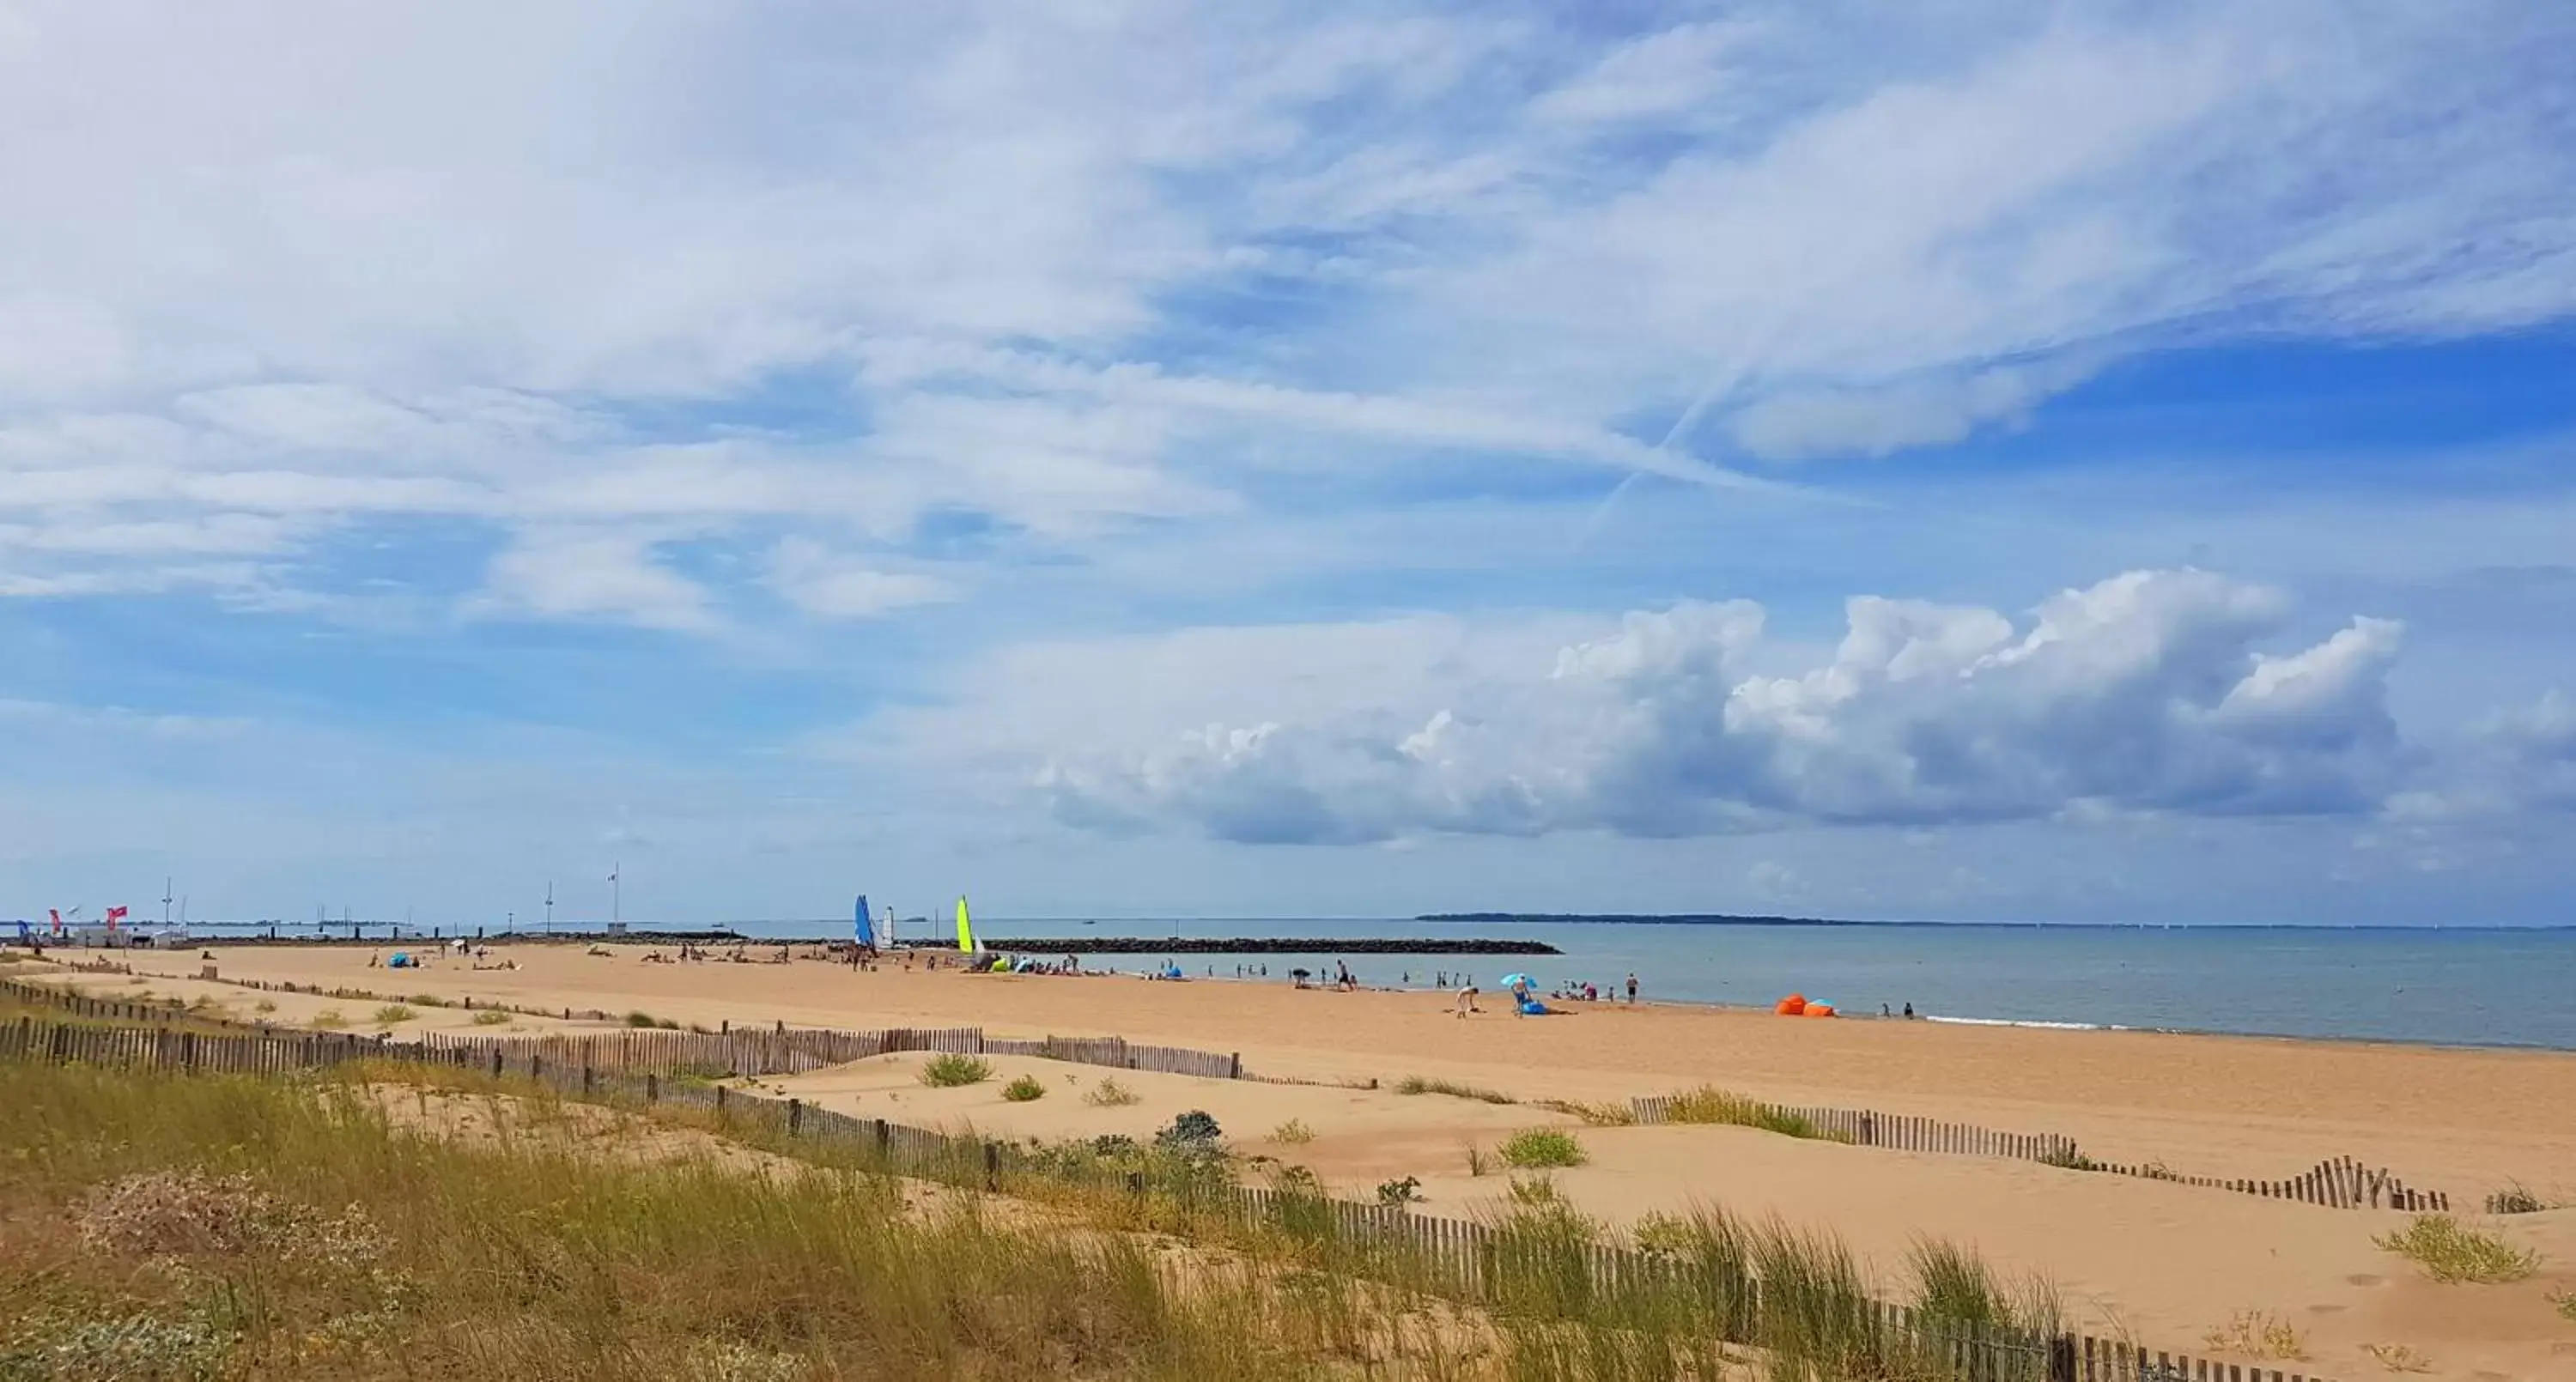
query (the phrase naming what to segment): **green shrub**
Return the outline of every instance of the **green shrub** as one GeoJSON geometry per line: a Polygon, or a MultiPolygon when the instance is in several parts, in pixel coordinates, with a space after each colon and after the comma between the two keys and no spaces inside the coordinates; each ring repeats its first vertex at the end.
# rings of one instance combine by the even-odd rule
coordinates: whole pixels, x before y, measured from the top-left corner
{"type": "Polygon", "coordinates": [[[1397,1206],[1413,1203],[1420,1199],[1420,1182],[1417,1177],[1407,1176],[1400,1179],[1392,1179],[1381,1183],[1377,1188],[1377,1197],[1380,1205],[1397,1206]]]}
{"type": "Polygon", "coordinates": [[[923,1066],[919,1078],[924,1085],[936,1088],[959,1087],[977,1084],[991,1077],[992,1069],[988,1062],[978,1057],[950,1053],[936,1056],[923,1066]]]}
{"type": "Polygon", "coordinates": [[[1503,1142],[1497,1150],[1501,1160],[1508,1165],[1525,1169],[1581,1166],[1589,1160],[1579,1141],[1569,1132],[1556,1129],[1530,1129],[1515,1134],[1503,1142]]]}
{"type": "Polygon", "coordinates": [[[373,1022],[380,1025],[392,1025],[411,1020],[419,1016],[415,1010],[402,1004],[387,1004],[376,1009],[373,1015],[373,1022]]]}
{"type": "Polygon", "coordinates": [[[1023,1074],[1003,1086],[1002,1095],[1009,1102],[1030,1102],[1043,1097],[1047,1092],[1046,1086],[1033,1076],[1023,1074]]]}
{"type": "Polygon", "coordinates": [[[1166,1149],[1187,1152],[1214,1152],[1221,1149],[1222,1130],[1212,1116],[1201,1110],[1191,1110],[1178,1115],[1172,1122],[1156,1134],[1156,1145],[1166,1149]]]}
{"type": "Polygon", "coordinates": [[[424,993],[407,996],[404,1001],[416,1006],[428,1008],[441,1008],[450,1006],[449,1001],[438,995],[424,993]]]}
{"type": "Polygon", "coordinates": [[[495,1009],[483,1009],[477,1011],[472,1020],[474,1026],[497,1026],[509,1024],[513,1019],[513,1014],[506,1011],[495,1009]]]}
{"type": "Polygon", "coordinates": [[[344,1028],[348,1025],[345,1016],[337,1009],[326,1009],[316,1013],[310,1021],[313,1027],[328,1030],[344,1028]]]}
{"type": "Polygon", "coordinates": [[[2415,1217],[2405,1230],[2375,1237],[2375,1245],[2416,1262],[2436,1282],[2497,1284],[2523,1280],[2537,1271],[2541,1260],[2536,1252],[2514,1248],[2498,1236],[2473,1229],[2444,1214],[2426,1214],[2415,1217]]]}
{"type": "Polygon", "coordinates": [[[1293,1118],[1278,1125],[1272,1132],[1269,1140],[1277,1144],[1290,1145],[1300,1145],[1311,1142],[1315,1136],[1313,1129],[1301,1121],[1293,1118]]]}

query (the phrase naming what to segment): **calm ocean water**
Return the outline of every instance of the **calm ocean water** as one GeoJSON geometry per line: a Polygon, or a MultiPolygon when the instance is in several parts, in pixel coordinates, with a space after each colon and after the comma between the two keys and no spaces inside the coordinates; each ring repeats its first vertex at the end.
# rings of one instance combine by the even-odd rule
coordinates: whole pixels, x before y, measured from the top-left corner
{"type": "MultiPolygon", "coordinates": [[[[1562,956],[1178,955],[1185,973],[1232,977],[1239,962],[1267,965],[1273,983],[1300,965],[1323,973],[1342,960],[1368,985],[1428,987],[1436,973],[1466,970],[1489,988],[1505,973],[1521,969],[1549,990],[1561,980],[1611,987],[1633,971],[1650,999],[1765,1006],[1794,991],[1858,1014],[1911,1003],[1925,1015],[2295,1036],[2576,1049],[2576,931],[2038,927],[2018,926],[1787,927],[1597,923],[1442,923],[1335,920],[1182,921],[978,919],[978,931],[990,937],[1071,935],[1490,938],[1533,938],[1559,946],[1562,956]]],[[[1160,956],[1095,956],[1085,962],[1140,969],[1160,956]]]]}
{"type": "MultiPolygon", "coordinates": [[[[1267,967],[1269,982],[1286,983],[1293,967],[1328,973],[1338,960],[1371,986],[1430,988],[1436,976],[1468,973],[1490,990],[1505,973],[1524,970],[1548,991],[1563,981],[1592,982],[1606,993],[1633,971],[1648,999],[1762,1006],[1795,991],[1858,1015],[1912,1003],[1921,1014],[1952,1018],[2576,1050],[2576,930],[1999,926],[1965,925],[1802,927],[1609,923],[1430,923],[1407,920],[1022,919],[978,917],[978,931],[990,938],[1053,936],[1524,938],[1551,942],[1566,953],[1537,957],[1336,954],[1176,955],[1186,974],[1232,978],[1239,963],[1267,967]]],[[[807,921],[728,922],[747,935],[805,937],[845,933],[848,922],[807,921]]],[[[1086,956],[1087,966],[1141,971],[1162,955],[1086,956]]],[[[945,929],[906,925],[906,939],[945,929]]]]}

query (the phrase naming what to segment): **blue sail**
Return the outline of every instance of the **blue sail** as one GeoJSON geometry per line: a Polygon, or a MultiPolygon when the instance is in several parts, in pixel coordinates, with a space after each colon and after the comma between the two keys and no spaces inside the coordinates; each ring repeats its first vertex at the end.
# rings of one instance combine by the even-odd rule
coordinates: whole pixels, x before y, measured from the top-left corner
{"type": "Polygon", "coordinates": [[[866,894],[860,894],[857,898],[855,908],[855,941],[863,947],[871,945],[870,923],[871,915],[866,894]]]}

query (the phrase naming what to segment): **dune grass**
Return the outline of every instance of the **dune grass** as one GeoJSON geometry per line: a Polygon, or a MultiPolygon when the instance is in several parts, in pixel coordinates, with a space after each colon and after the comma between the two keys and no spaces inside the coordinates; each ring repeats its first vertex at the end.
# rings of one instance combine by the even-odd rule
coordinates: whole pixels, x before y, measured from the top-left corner
{"type": "Polygon", "coordinates": [[[982,1082],[990,1078],[993,1072],[990,1064],[982,1058],[955,1053],[939,1054],[925,1063],[919,1074],[920,1083],[933,1088],[962,1087],[982,1082]]]}
{"type": "Polygon", "coordinates": [[[1509,1105],[1518,1101],[1498,1091],[1416,1074],[1402,1077],[1394,1087],[1395,1092],[1406,1095],[1438,1094],[1499,1105],[1509,1105]]]}
{"type": "Polygon", "coordinates": [[[348,1025],[346,1018],[337,1008],[320,1010],[310,1020],[310,1025],[318,1029],[329,1030],[344,1028],[348,1025]]]}
{"type": "Polygon", "coordinates": [[[472,1018],[472,1026],[501,1026],[511,1024],[515,1015],[502,1009],[479,1009],[472,1018]]]}
{"type": "Polygon", "coordinates": [[[377,1008],[372,1015],[373,1024],[388,1026],[412,1020],[418,1016],[417,1010],[402,1004],[386,1004],[377,1008]]]}
{"type": "Polygon", "coordinates": [[[2501,1215],[2510,1214],[2538,1213],[2558,1206],[2542,1198],[2517,1180],[2486,1196],[2486,1208],[2489,1213],[2501,1215]]]}
{"type": "Polygon", "coordinates": [[[2561,1290],[2550,1293],[2549,1299],[2558,1316],[2576,1323],[2576,1290],[2561,1290]]]}
{"type": "Polygon", "coordinates": [[[1636,1123],[1635,1110],[1630,1103],[1610,1101],[1586,1101],[1555,1099],[1538,1099],[1531,1101],[1533,1106],[1574,1116],[1590,1126],[1630,1126],[1636,1123]]]}
{"type": "Polygon", "coordinates": [[[1301,1120],[1292,1118],[1283,1122],[1273,1129],[1269,1138],[1272,1143],[1284,1145],[1301,1145],[1312,1142],[1315,1136],[1314,1130],[1301,1120]]]}
{"type": "Polygon", "coordinates": [[[1522,1169],[1577,1167],[1588,1162],[1588,1156],[1580,1142],[1572,1133],[1558,1129],[1529,1129],[1514,1134],[1499,1145],[1496,1153],[1505,1164],[1522,1169]]]}
{"type": "Polygon", "coordinates": [[[2203,1343],[2212,1350],[2235,1353],[2260,1359],[2300,1361],[2308,1357],[2303,1332],[2290,1320],[2273,1312],[2244,1309],[2236,1311],[2224,1325],[2205,1333],[2203,1343]]]}
{"type": "Polygon", "coordinates": [[[1711,1086],[1704,1085],[1671,1097],[1666,1116],[1668,1123],[1745,1126],[1800,1139],[1841,1141],[1847,1140],[1825,1132],[1802,1115],[1711,1086]]]}
{"type": "Polygon", "coordinates": [[[970,1199],[941,1211],[907,1211],[892,1181],[849,1173],[755,1176],[700,1160],[637,1164],[522,1145],[499,1149],[446,1145],[397,1133],[369,1103],[294,1083],[14,1064],[0,1069],[0,1240],[24,1270],[0,1294],[0,1377],[342,1379],[346,1378],[803,1379],[942,1377],[1224,1379],[1480,1377],[1449,1336],[1356,1281],[1163,1268],[1152,1245],[1118,1234],[1013,1231],[970,1199]]]}
{"type": "Polygon", "coordinates": [[[1113,1078],[1103,1077],[1084,1096],[1084,1103],[1097,1107],[1117,1107],[1130,1106],[1142,1101],[1141,1097],[1113,1078]]]}
{"type": "Polygon", "coordinates": [[[2373,1240],[2378,1247],[2412,1260],[2434,1281],[2450,1283],[2501,1284],[2527,1279],[2539,1269],[2541,1259],[2537,1252],[2513,1247],[2497,1235],[2467,1226],[2446,1214],[2426,1214],[2415,1217],[2404,1230],[2377,1236],[2373,1240]]]}

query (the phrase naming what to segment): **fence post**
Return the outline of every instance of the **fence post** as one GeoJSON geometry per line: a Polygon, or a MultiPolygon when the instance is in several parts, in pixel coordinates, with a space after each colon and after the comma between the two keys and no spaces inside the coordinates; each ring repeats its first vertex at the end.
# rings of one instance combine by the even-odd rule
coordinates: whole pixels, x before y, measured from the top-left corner
{"type": "Polygon", "coordinates": [[[891,1165],[890,1147],[891,1137],[891,1126],[886,1119],[872,1120],[877,1155],[881,1164],[891,1165]]]}
{"type": "Polygon", "coordinates": [[[790,1098],[787,1104],[787,1130],[791,1137],[798,1135],[802,1128],[804,1106],[800,1098],[790,1098]]]}
{"type": "Polygon", "coordinates": [[[985,1187],[988,1192],[997,1192],[999,1188],[999,1174],[1000,1148],[998,1143],[986,1140],[983,1144],[983,1155],[985,1182],[985,1187]]]}
{"type": "Polygon", "coordinates": [[[645,1077],[645,1097],[648,1104],[658,1103],[659,1081],[657,1074],[648,1072],[645,1077]]]}

